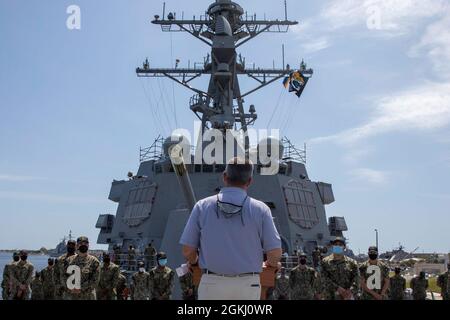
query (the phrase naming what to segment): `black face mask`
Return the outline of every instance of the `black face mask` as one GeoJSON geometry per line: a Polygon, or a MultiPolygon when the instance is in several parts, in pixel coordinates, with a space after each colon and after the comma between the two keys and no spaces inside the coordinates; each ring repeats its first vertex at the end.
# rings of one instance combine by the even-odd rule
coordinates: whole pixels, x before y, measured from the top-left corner
{"type": "Polygon", "coordinates": [[[13,256],[13,260],[16,262],[17,262],[21,259],[20,258],[19,256],[15,256],[14,258],[13,256]]]}
{"type": "Polygon", "coordinates": [[[23,261],[26,261],[27,260],[27,256],[22,256],[19,258],[23,261]]]}
{"type": "Polygon", "coordinates": [[[52,262],[51,260],[48,264],[49,266],[53,266],[54,264],[53,260],[52,262]]]}
{"type": "Polygon", "coordinates": [[[110,258],[104,258],[103,261],[105,264],[109,264],[110,262],[110,258]]]}
{"type": "Polygon", "coordinates": [[[86,245],[80,245],[78,249],[80,253],[86,253],[88,250],[88,246],[86,245]]]}
{"type": "Polygon", "coordinates": [[[75,252],[75,247],[67,247],[67,253],[72,254],[76,253],[75,252]]]}
{"type": "Polygon", "coordinates": [[[369,258],[372,260],[376,260],[378,258],[378,254],[369,254],[369,258]]]}
{"type": "Polygon", "coordinates": [[[299,261],[301,265],[306,265],[307,261],[306,259],[300,259],[299,261]]]}

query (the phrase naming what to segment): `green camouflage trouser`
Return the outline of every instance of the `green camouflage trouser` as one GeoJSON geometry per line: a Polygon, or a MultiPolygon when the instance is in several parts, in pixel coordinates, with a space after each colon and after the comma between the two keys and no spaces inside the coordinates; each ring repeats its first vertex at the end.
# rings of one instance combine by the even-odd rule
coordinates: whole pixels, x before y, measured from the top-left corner
{"type": "Polygon", "coordinates": [[[59,286],[59,287],[56,288],[55,293],[55,300],[63,300],[64,294],[64,289],[65,291],[64,287],[59,286]]]}
{"type": "Polygon", "coordinates": [[[69,292],[65,292],[64,295],[64,300],[95,300],[95,295],[94,291],[82,291],[81,293],[77,294],[69,292]]]}
{"type": "Polygon", "coordinates": [[[5,287],[7,286],[2,286],[2,300],[8,300],[9,298],[9,290],[5,287]]]}
{"type": "Polygon", "coordinates": [[[115,291],[114,289],[98,289],[96,292],[96,293],[97,300],[115,300],[116,296],[115,291]]]}

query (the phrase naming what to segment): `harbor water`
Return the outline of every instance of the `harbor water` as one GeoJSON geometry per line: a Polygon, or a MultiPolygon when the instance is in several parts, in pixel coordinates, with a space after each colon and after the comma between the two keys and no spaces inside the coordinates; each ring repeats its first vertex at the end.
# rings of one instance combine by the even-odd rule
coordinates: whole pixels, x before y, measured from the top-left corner
{"type": "MultiPolygon", "coordinates": [[[[34,267],[34,271],[40,271],[46,267],[47,265],[49,256],[45,255],[29,255],[28,257],[28,261],[32,263],[34,267]]],[[[11,262],[12,260],[12,253],[6,252],[0,252],[0,276],[3,277],[3,272],[5,265],[11,262]]]]}

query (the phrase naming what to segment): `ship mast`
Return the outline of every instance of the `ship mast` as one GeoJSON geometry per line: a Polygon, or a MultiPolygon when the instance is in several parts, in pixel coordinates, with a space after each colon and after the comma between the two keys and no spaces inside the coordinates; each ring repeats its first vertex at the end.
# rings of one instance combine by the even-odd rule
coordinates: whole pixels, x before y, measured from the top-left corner
{"type": "MultiPolygon", "coordinates": [[[[257,118],[255,107],[251,105],[247,113],[244,109],[244,97],[249,95],[282,78],[292,71],[289,65],[284,66],[280,69],[274,68],[270,69],[253,67],[248,68],[243,57],[237,54],[236,49],[264,32],[283,33],[287,32],[290,26],[297,25],[297,21],[288,21],[286,2],[285,3],[285,20],[258,20],[256,15],[248,16],[240,5],[229,0],[216,0],[216,2],[210,5],[205,15],[188,20],[182,19],[178,20],[175,13],[170,13],[165,18],[165,4],[162,17],[156,16],[152,23],[160,26],[163,32],[186,32],[190,34],[211,47],[211,52],[204,60],[202,68],[151,68],[148,59],[144,62],[142,67],[135,69],[138,77],[166,77],[178,83],[195,92],[194,96],[190,100],[190,108],[202,122],[202,132],[211,128],[218,129],[224,133],[228,129],[236,128],[242,130],[246,136],[245,149],[248,150],[247,128],[255,122],[257,118]],[[239,75],[247,76],[257,82],[256,87],[246,92],[241,92],[239,82],[239,75]],[[204,91],[191,86],[191,81],[203,75],[210,75],[208,90],[204,91]]],[[[304,77],[310,77],[313,73],[313,69],[308,70],[302,62],[301,66],[304,77]]]]}

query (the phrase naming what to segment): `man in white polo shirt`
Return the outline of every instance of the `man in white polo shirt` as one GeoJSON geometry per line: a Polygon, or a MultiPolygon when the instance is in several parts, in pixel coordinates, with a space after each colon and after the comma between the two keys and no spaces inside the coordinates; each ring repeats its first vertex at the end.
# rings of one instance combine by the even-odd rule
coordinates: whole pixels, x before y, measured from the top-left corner
{"type": "Polygon", "coordinates": [[[259,274],[262,270],[263,260],[263,253],[267,254],[266,266],[279,268],[279,261],[282,253],[280,237],[276,229],[269,207],[262,202],[247,196],[247,190],[252,182],[253,166],[251,161],[235,158],[229,162],[223,175],[224,186],[219,194],[198,201],[193,209],[180,241],[183,246],[183,253],[191,266],[198,263],[203,272],[198,291],[198,300],[259,300],[261,291],[259,274]]]}

